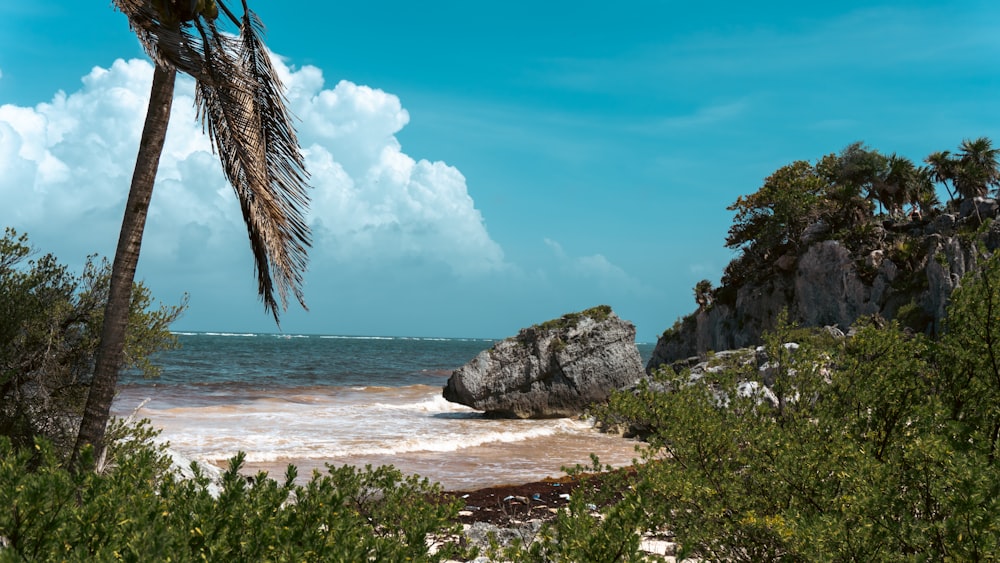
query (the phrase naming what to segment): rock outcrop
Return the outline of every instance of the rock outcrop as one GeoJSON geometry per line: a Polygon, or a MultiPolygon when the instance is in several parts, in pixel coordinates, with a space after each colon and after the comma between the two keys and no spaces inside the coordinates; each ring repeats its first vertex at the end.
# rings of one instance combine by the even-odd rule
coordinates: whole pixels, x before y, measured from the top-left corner
{"type": "Polygon", "coordinates": [[[704,357],[710,351],[732,350],[760,344],[761,333],[774,327],[777,316],[786,309],[790,319],[804,326],[834,326],[846,332],[859,317],[875,315],[888,319],[897,319],[913,329],[933,335],[940,332],[951,293],[965,274],[977,268],[984,247],[988,253],[1000,248],[1000,221],[995,221],[999,208],[993,199],[978,198],[962,205],[958,213],[941,214],[932,220],[885,224],[879,227],[883,246],[859,255],[850,251],[845,243],[836,239],[816,240],[822,229],[807,229],[803,236],[803,249],[798,255],[781,256],[770,274],[736,288],[729,288],[730,300],[715,299],[680,321],[660,337],[647,367],[648,372],[662,365],[704,357]]]}
{"type": "Polygon", "coordinates": [[[444,399],[487,412],[489,416],[523,418],[549,418],[580,415],[589,404],[606,401],[612,391],[631,385],[645,374],[635,342],[635,326],[615,315],[608,306],[600,306],[520,330],[518,335],[499,342],[453,373],[443,391],[444,399]]]}

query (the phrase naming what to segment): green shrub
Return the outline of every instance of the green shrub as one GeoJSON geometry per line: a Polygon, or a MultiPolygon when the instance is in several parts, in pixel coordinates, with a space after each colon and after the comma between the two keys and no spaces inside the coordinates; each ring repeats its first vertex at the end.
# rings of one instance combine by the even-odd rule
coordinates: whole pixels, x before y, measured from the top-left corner
{"type": "Polygon", "coordinates": [[[582,319],[588,317],[598,322],[606,320],[612,312],[611,306],[606,305],[600,305],[578,312],[566,314],[559,318],[546,321],[535,326],[535,328],[544,331],[555,330],[559,330],[576,327],[582,319]]]}
{"type": "Polygon", "coordinates": [[[112,560],[141,561],[437,561],[465,555],[454,541],[443,543],[435,554],[428,553],[429,538],[451,539],[458,530],[453,522],[459,507],[453,502],[440,502],[440,488],[416,477],[405,477],[393,467],[356,469],[352,467],[330,468],[326,475],[316,472],[305,486],[294,485],[296,470],[290,466],[283,482],[274,481],[262,473],[249,480],[239,474],[243,454],[231,460],[217,496],[212,496],[208,478],[196,470],[196,477],[185,481],[166,470],[168,462],[162,447],[152,444],[153,433],[144,425],[126,431],[126,441],[116,444],[115,466],[102,474],[91,472],[71,473],[62,468],[52,446],[41,438],[33,448],[15,449],[7,437],[0,437],[0,518],[0,536],[8,546],[0,549],[0,561],[15,560],[105,561],[112,560]]]}
{"type": "Polygon", "coordinates": [[[925,310],[925,309],[914,301],[910,302],[900,307],[896,314],[896,318],[902,326],[907,327],[916,332],[925,333],[929,326],[934,320],[933,315],[925,310]]]}
{"type": "MultiPolygon", "coordinates": [[[[0,435],[8,436],[16,445],[30,447],[36,437],[44,436],[53,443],[59,456],[65,455],[75,441],[79,418],[88,390],[101,329],[110,275],[110,267],[105,260],[99,263],[90,257],[79,275],[72,273],[51,255],[36,256],[25,237],[8,228],[0,241],[0,435]]],[[[125,353],[125,368],[139,370],[151,376],[158,372],[148,358],[157,351],[175,346],[176,342],[168,327],[182,312],[185,306],[152,308],[153,300],[147,287],[138,282],[133,291],[125,353]]]]}
{"type": "Polygon", "coordinates": [[[611,466],[602,466],[596,456],[592,456],[592,465],[568,469],[568,473],[580,481],[567,506],[557,512],[555,519],[544,526],[530,544],[519,540],[507,547],[493,546],[488,554],[492,560],[538,563],[558,561],[568,563],[582,562],[649,561],[649,556],[640,551],[640,532],[646,531],[652,520],[649,516],[647,499],[648,483],[636,481],[632,472],[612,471],[611,466]],[[594,515],[598,507],[602,507],[600,518],[594,515]]]}
{"type": "Polygon", "coordinates": [[[643,529],[671,529],[680,547],[678,556],[731,561],[817,561],[840,560],[889,561],[989,561],[1000,549],[1000,260],[991,258],[980,274],[965,278],[949,309],[948,331],[939,342],[908,334],[896,323],[859,323],[846,341],[811,335],[782,323],[765,338],[766,370],[759,370],[754,362],[736,360],[700,376],[663,370],[633,391],[616,394],[598,418],[651,430],[633,481],[623,486],[621,501],[611,504],[605,513],[634,515],[628,526],[613,528],[611,518],[572,526],[557,522],[533,553],[555,553],[564,548],[550,545],[580,532],[592,537],[611,533],[609,544],[620,545],[643,529]],[[764,393],[764,379],[769,379],[771,396],[764,393]],[[798,349],[783,345],[794,340],[798,349]]]}

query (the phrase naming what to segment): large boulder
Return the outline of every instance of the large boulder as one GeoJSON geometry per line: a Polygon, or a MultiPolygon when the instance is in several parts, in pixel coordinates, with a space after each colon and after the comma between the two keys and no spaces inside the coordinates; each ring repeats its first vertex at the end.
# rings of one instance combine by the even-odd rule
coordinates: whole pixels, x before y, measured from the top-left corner
{"type": "Polygon", "coordinates": [[[444,389],[444,399],[484,411],[491,416],[521,418],[550,418],[580,415],[589,404],[606,401],[612,391],[634,384],[645,373],[636,344],[634,325],[617,317],[608,306],[600,306],[520,330],[518,335],[499,342],[453,373],[444,389]]]}

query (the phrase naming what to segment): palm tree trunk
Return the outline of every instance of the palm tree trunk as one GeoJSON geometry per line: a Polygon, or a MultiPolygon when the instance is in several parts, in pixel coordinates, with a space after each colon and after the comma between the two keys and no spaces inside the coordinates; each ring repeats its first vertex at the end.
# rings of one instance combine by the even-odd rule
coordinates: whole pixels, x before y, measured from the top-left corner
{"type": "Polygon", "coordinates": [[[87,444],[94,446],[95,459],[99,459],[104,447],[104,437],[122,361],[135,272],[137,266],[145,223],[161,154],[164,144],[172,104],[176,70],[155,65],[149,103],[111,274],[110,289],[103,322],[101,340],[96,356],[95,369],[70,466],[77,467],[81,450],[87,444]]]}

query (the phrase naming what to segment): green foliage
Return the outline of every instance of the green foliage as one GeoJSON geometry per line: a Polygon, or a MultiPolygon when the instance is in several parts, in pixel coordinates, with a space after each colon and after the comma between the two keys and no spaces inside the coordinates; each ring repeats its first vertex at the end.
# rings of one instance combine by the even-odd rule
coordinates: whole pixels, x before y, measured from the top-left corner
{"type": "MultiPolygon", "coordinates": [[[[25,236],[8,229],[0,240],[0,435],[7,435],[19,446],[31,445],[36,436],[48,436],[60,453],[66,452],[75,438],[77,416],[82,409],[91,376],[107,298],[110,268],[106,261],[98,263],[90,256],[81,274],[75,275],[49,254],[36,257],[25,236]]],[[[181,313],[185,306],[152,308],[153,301],[148,289],[140,283],[134,287],[125,351],[125,368],[137,369],[151,376],[157,373],[149,358],[153,353],[176,345],[176,340],[169,332],[169,326],[181,313]]]]}
{"type": "Polygon", "coordinates": [[[934,319],[933,315],[927,311],[915,301],[912,301],[900,307],[895,316],[896,320],[903,326],[919,333],[925,333],[934,319]]]}
{"type": "Polygon", "coordinates": [[[583,318],[590,318],[598,322],[606,320],[612,312],[611,306],[605,305],[599,305],[594,307],[580,312],[570,313],[566,314],[559,318],[546,321],[534,326],[538,329],[544,331],[555,330],[559,330],[576,327],[583,318]]]}
{"type": "Polygon", "coordinates": [[[356,469],[351,467],[331,468],[325,476],[316,472],[306,486],[295,485],[296,470],[290,466],[283,482],[274,481],[262,473],[249,480],[239,474],[243,456],[235,457],[222,477],[220,493],[213,497],[208,479],[198,470],[195,478],[183,481],[165,469],[169,465],[161,446],[154,445],[149,427],[141,425],[123,430],[128,439],[118,451],[115,467],[102,474],[87,472],[72,473],[60,467],[58,456],[49,443],[40,439],[33,448],[17,449],[4,437],[0,437],[0,506],[0,535],[8,545],[0,550],[0,560],[125,561],[403,561],[438,561],[468,555],[452,543],[443,543],[435,554],[428,553],[427,539],[448,537],[458,531],[453,523],[459,506],[435,501],[440,495],[440,488],[416,477],[404,477],[392,467],[356,469]]]}
{"type": "Polygon", "coordinates": [[[990,139],[983,137],[973,140],[969,139],[963,140],[955,157],[948,158],[946,153],[942,153],[946,162],[940,175],[944,179],[952,181],[956,191],[962,198],[969,198],[986,196],[992,190],[1000,188],[1000,165],[997,160],[1000,155],[1000,149],[993,148],[990,139]]]}
{"type": "Polygon", "coordinates": [[[503,548],[494,546],[488,554],[492,560],[539,563],[548,562],[573,563],[587,561],[615,562],[650,561],[649,555],[640,552],[640,532],[645,531],[649,522],[648,483],[636,481],[633,473],[612,470],[610,466],[602,466],[596,456],[592,456],[592,465],[575,467],[566,471],[580,481],[567,506],[560,509],[553,521],[546,524],[531,543],[518,542],[503,548]],[[605,507],[596,517],[597,507],[605,507]]]}
{"type": "Polygon", "coordinates": [[[708,279],[704,279],[695,284],[694,291],[695,300],[699,307],[699,308],[710,309],[714,301],[713,288],[712,284],[708,279]]]}
{"type": "Polygon", "coordinates": [[[886,156],[857,142],[847,146],[838,154],[825,155],[814,164],[798,161],[780,168],[767,178],[759,190],[751,195],[739,197],[728,209],[736,212],[725,245],[740,252],[726,268],[721,287],[715,293],[720,302],[732,303],[736,286],[768,276],[777,260],[782,256],[799,254],[805,246],[823,238],[839,240],[853,252],[869,251],[881,243],[881,234],[872,212],[877,208],[897,220],[908,215],[916,220],[939,212],[940,202],[936,194],[935,183],[942,184],[952,193],[952,187],[962,197],[985,195],[992,189],[1000,188],[999,150],[993,148],[989,139],[964,140],[958,154],[953,156],[947,151],[935,153],[926,158],[927,166],[918,166],[908,159],[894,154],[886,156]]]}
{"type": "Polygon", "coordinates": [[[953,293],[945,324],[945,332],[940,345],[940,394],[945,407],[954,421],[953,428],[961,434],[961,441],[972,440],[992,460],[997,459],[997,450],[1000,445],[1000,255],[995,254],[982,264],[981,268],[963,278],[962,283],[953,293]]]}
{"type": "Polygon", "coordinates": [[[1000,309],[1000,258],[991,258],[979,274],[965,279],[949,310],[948,332],[938,343],[905,333],[898,324],[860,322],[846,341],[813,335],[781,323],[765,340],[766,363],[760,367],[747,356],[730,356],[701,376],[664,370],[633,392],[616,394],[599,418],[651,430],[631,491],[642,491],[644,514],[633,529],[670,529],[676,534],[681,556],[730,561],[909,560],[974,561],[991,559],[1000,549],[1000,309]]]}
{"type": "Polygon", "coordinates": [[[762,187],[756,192],[748,196],[741,196],[728,209],[736,212],[733,225],[726,240],[726,247],[743,250],[744,255],[754,256],[760,262],[776,257],[787,251],[796,249],[801,232],[819,217],[818,208],[829,186],[828,182],[818,174],[813,166],[804,161],[798,161],[781,168],[766,179],[762,187]]]}

